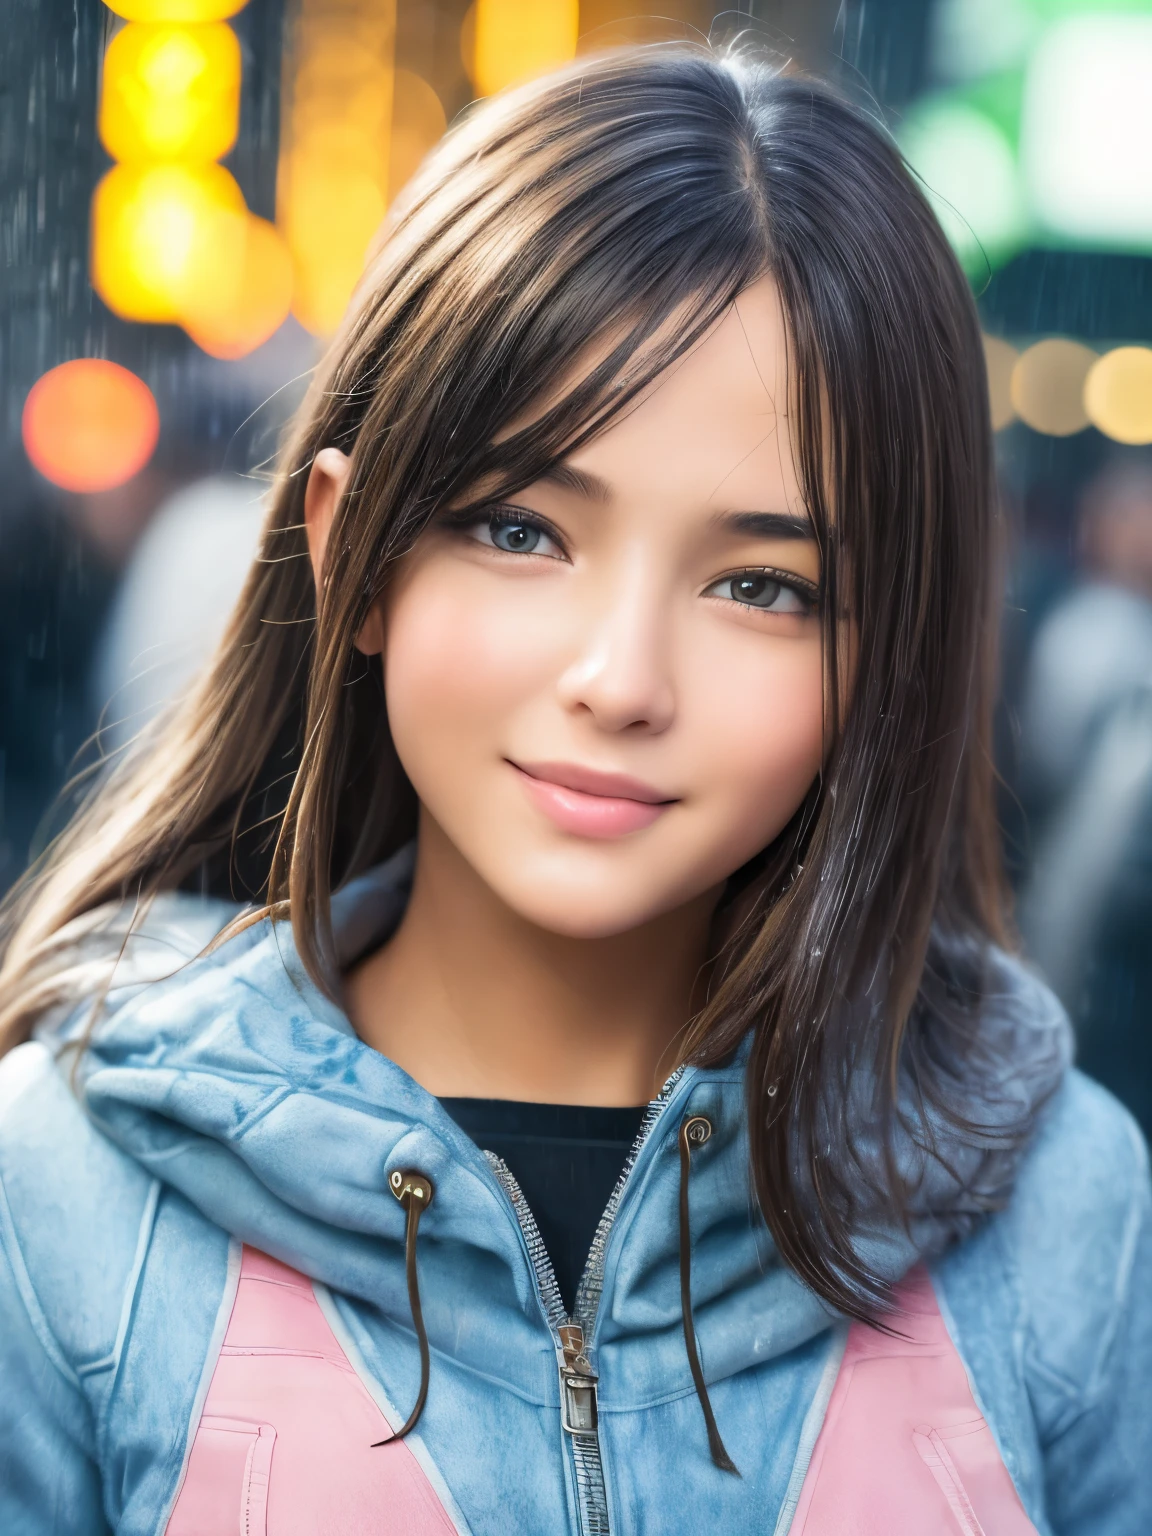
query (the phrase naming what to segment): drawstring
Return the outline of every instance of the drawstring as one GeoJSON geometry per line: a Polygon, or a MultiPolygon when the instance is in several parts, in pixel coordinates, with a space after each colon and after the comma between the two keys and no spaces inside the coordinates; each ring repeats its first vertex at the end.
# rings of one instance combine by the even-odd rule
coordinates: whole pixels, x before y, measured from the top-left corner
{"type": "Polygon", "coordinates": [[[430,1205],[433,1195],[433,1185],[425,1175],[415,1171],[394,1170],[389,1178],[389,1188],[406,1212],[406,1274],[409,1302],[420,1353],[420,1384],[416,1403],[407,1420],[401,1428],[383,1440],[373,1443],[372,1449],[403,1438],[414,1428],[421,1415],[427,1398],[430,1370],[430,1356],[428,1340],[424,1325],[418,1285],[416,1254],[417,1233],[421,1214],[430,1205]]]}
{"type": "MultiPolygon", "coordinates": [[[[717,1428],[699,1358],[691,1307],[691,1240],[689,1210],[689,1180],[692,1150],[704,1145],[712,1135],[712,1123],[702,1115],[688,1117],[680,1127],[679,1246],[680,1283],[683,1333],[693,1381],[705,1420],[712,1460],[719,1469],[740,1475],[727,1452],[717,1428]]],[[[409,1302],[420,1351],[420,1386],[415,1406],[401,1429],[373,1446],[382,1446],[405,1437],[419,1421],[427,1398],[430,1369],[430,1351],[423,1320],[417,1276],[416,1247],[420,1217],[433,1198],[433,1183],[420,1172],[396,1170],[389,1177],[389,1188],[407,1213],[406,1232],[406,1273],[409,1302]]]]}
{"type": "Polygon", "coordinates": [[[703,1146],[712,1136],[712,1123],[703,1115],[688,1117],[681,1125],[679,1136],[680,1170],[679,1203],[679,1251],[681,1306],[684,1338],[695,1389],[704,1415],[712,1460],[718,1468],[739,1475],[738,1469],[729,1457],[717,1427],[699,1359],[691,1306],[691,1239],[689,1213],[689,1181],[692,1148],[703,1146]]]}

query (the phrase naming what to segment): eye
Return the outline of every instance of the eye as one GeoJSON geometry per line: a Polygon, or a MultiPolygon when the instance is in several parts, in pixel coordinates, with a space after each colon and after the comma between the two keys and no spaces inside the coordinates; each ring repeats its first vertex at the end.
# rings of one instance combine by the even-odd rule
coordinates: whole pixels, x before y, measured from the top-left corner
{"type": "Polygon", "coordinates": [[[509,554],[518,555],[534,554],[554,558],[563,558],[564,554],[557,541],[542,522],[517,509],[499,509],[470,525],[469,534],[481,543],[509,554]]]}
{"type": "Polygon", "coordinates": [[[782,572],[747,570],[720,579],[707,588],[705,594],[734,602],[759,611],[807,618],[814,612],[817,602],[816,588],[798,578],[786,578],[782,572]]]}

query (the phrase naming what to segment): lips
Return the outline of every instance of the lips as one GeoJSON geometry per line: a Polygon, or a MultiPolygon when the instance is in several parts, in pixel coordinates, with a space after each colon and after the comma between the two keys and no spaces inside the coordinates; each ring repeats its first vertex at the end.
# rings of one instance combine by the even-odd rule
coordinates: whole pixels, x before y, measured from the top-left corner
{"type": "Polygon", "coordinates": [[[574,764],[547,762],[517,764],[510,762],[531,802],[561,830],[576,836],[603,839],[620,837],[648,828],[677,801],[654,787],[629,776],[603,772],[574,764]]]}

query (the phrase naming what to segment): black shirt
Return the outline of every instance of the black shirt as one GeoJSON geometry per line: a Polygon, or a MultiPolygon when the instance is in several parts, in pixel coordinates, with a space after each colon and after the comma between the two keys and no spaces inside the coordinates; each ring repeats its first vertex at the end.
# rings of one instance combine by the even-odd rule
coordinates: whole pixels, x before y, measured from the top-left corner
{"type": "Polygon", "coordinates": [[[598,1225],[640,1129],[647,1105],[623,1108],[461,1098],[441,1098],[444,1109],[481,1148],[499,1155],[515,1178],[533,1214],[555,1273],[565,1308],[571,1316],[578,1284],[598,1225]]]}

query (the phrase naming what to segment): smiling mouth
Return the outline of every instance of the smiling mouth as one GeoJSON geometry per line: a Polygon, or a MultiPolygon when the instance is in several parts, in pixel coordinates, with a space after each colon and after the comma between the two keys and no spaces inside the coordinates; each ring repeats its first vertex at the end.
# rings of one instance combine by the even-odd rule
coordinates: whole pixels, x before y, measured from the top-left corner
{"type": "Polygon", "coordinates": [[[550,763],[520,764],[507,760],[518,776],[531,802],[561,830],[576,836],[601,839],[612,839],[645,829],[653,824],[677,801],[643,782],[624,775],[610,774],[572,764],[550,763]]]}

